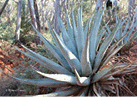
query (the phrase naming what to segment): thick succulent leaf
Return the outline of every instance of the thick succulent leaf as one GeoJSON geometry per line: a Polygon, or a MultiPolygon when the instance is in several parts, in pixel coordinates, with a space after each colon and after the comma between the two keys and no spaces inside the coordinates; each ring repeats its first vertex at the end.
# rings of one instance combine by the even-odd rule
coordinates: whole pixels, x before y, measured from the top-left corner
{"type": "Polygon", "coordinates": [[[101,43],[102,38],[105,33],[105,29],[103,27],[102,29],[99,33],[97,37],[96,49],[96,53],[98,51],[100,43],[101,43]]]}
{"type": "Polygon", "coordinates": [[[45,97],[46,96],[50,97],[57,96],[70,96],[80,91],[81,89],[81,87],[73,86],[67,89],[61,90],[63,91],[59,91],[45,95],[43,96],[45,97]]]}
{"type": "Polygon", "coordinates": [[[118,46],[119,44],[123,39],[126,35],[126,34],[123,36],[115,43],[108,49],[105,57],[104,60],[108,60],[107,59],[115,50],[116,49],[120,48],[118,49],[120,49],[122,45],[122,48],[125,44],[118,46]]]}
{"type": "Polygon", "coordinates": [[[63,74],[48,74],[38,71],[40,70],[33,69],[34,71],[43,76],[57,81],[64,82],[74,85],[77,85],[76,77],[74,76],[63,74]]]}
{"type": "MultiPolygon", "coordinates": [[[[104,60],[108,60],[106,59],[113,53],[116,48],[119,48],[118,44],[119,46],[119,44],[124,38],[128,33],[127,31],[124,35],[125,36],[123,36],[115,43],[107,50],[106,58],[105,56],[104,60]]],[[[123,46],[127,43],[124,43],[120,46],[123,46]]]]}
{"type": "Polygon", "coordinates": [[[115,26],[117,24],[119,20],[117,16],[116,17],[116,22],[115,26]]]}
{"type": "Polygon", "coordinates": [[[16,48],[18,51],[22,53],[26,56],[39,63],[44,66],[48,69],[52,71],[52,72],[59,73],[67,74],[74,75],[72,73],[67,70],[63,67],[56,63],[48,59],[47,58],[37,54],[33,52],[33,54],[32,51],[30,51],[31,53],[32,54],[36,56],[38,57],[35,57],[24,52],[17,48],[16,48]]]}
{"type": "Polygon", "coordinates": [[[83,35],[84,37],[83,28],[82,15],[82,9],[81,7],[79,11],[78,9],[77,22],[77,33],[76,40],[78,52],[79,58],[80,60],[82,52],[84,45],[84,39],[83,35]]]}
{"type": "MultiPolygon", "coordinates": [[[[85,40],[86,40],[87,34],[90,27],[90,25],[94,15],[93,14],[90,18],[90,19],[86,25],[86,26],[84,30],[84,37],[83,35],[84,39],[85,40]]],[[[84,42],[84,44],[85,44],[85,43],[84,42]]]]}
{"type": "Polygon", "coordinates": [[[80,76],[76,69],[74,68],[73,67],[74,70],[77,82],[78,85],[81,86],[88,86],[90,83],[90,77],[80,77],[80,76]]]}
{"type": "Polygon", "coordinates": [[[62,41],[58,34],[54,31],[54,35],[57,42],[61,51],[63,54],[65,58],[68,62],[73,71],[73,67],[75,67],[81,75],[81,66],[79,61],[76,57],[65,45],[62,41]]]}
{"type": "MultiPolygon", "coordinates": [[[[38,54],[32,51],[33,51],[22,45],[22,46],[26,51],[29,52],[33,57],[36,57],[37,59],[41,60],[42,62],[50,65],[50,64],[55,64],[57,67],[54,68],[60,68],[64,70],[65,69],[65,74],[71,74],[72,75],[72,73],[69,71],[70,70],[70,68],[66,67],[67,69],[65,69],[65,68],[63,69],[63,67],[58,64],[39,54],[38,54]],[[49,63],[51,63],[49,64],[49,63]]],[[[66,66],[63,65],[64,67],[66,66]]],[[[51,65],[52,66],[52,65],[51,65]]],[[[64,71],[63,72],[64,72],[64,71]]]]}
{"type": "Polygon", "coordinates": [[[80,61],[80,58],[78,50],[79,46],[78,48],[78,32],[76,26],[74,14],[72,9],[71,14],[72,12],[72,22],[73,30],[74,38],[75,42],[74,40],[76,47],[76,48],[78,55],[77,57],[80,61]]]}
{"type": "MultiPolygon", "coordinates": [[[[105,32],[106,37],[108,37],[109,34],[112,33],[112,32],[108,26],[106,26],[106,28],[108,32],[105,32]]],[[[114,38],[114,42],[117,42],[117,40],[118,39],[114,38]]]]}
{"type": "Polygon", "coordinates": [[[76,51],[75,54],[76,52],[76,56],[78,56],[77,47],[75,39],[75,36],[73,32],[74,32],[69,18],[68,13],[67,11],[66,13],[67,25],[68,34],[70,38],[74,45],[74,47],[76,51]]]}
{"type": "Polygon", "coordinates": [[[72,35],[73,38],[72,26],[69,18],[68,12],[66,10],[66,16],[67,24],[67,28],[68,32],[72,35]]]}
{"type": "Polygon", "coordinates": [[[97,12],[94,18],[94,23],[91,29],[90,42],[90,47],[91,45],[90,49],[91,47],[90,52],[90,59],[92,65],[95,59],[96,51],[97,35],[100,27],[102,17],[104,10],[104,8],[101,12],[100,14],[101,7],[100,10],[99,9],[98,14],[97,12]]]}
{"type": "Polygon", "coordinates": [[[129,18],[128,16],[126,19],[125,19],[121,22],[121,26],[123,26],[129,18]]]}
{"type": "MultiPolygon", "coordinates": [[[[118,52],[118,49],[121,50],[119,49],[127,44],[127,42],[122,43],[122,45],[120,46],[118,46],[120,42],[124,39],[129,32],[126,32],[119,40],[108,49],[106,57],[105,56],[104,60],[107,60],[107,58],[111,55],[115,53],[112,53],[116,51],[116,48],[118,52]]],[[[131,34],[129,41],[134,35],[133,36],[131,34]]],[[[134,32],[134,34],[135,34],[135,33],[134,32]]],[[[106,62],[107,62],[108,61],[106,61],[106,62]]],[[[105,63],[104,62],[104,64],[105,64],[105,63]]]]}
{"type": "Polygon", "coordinates": [[[109,27],[107,25],[106,28],[108,32],[108,34],[107,35],[111,33],[112,33],[109,27]]]}
{"type": "Polygon", "coordinates": [[[122,35],[122,27],[121,25],[115,36],[116,41],[120,39],[122,35]]]}
{"type": "MultiPolygon", "coordinates": [[[[53,31],[50,24],[49,23],[48,21],[47,24],[48,22],[48,27],[53,39],[56,45],[57,46],[58,46],[54,36],[53,33],[53,31]]],[[[37,34],[40,36],[38,33],[37,34]]]]}
{"type": "Polygon", "coordinates": [[[125,42],[129,41],[130,40],[130,36],[131,36],[134,29],[137,24],[137,20],[136,22],[131,29],[127,35],[124,40],[125,40],[125,42]]]}
{"type": "Polygon", "coordinates": [[[65,44],[72,53],[76,56],[77,56],[77,54],[75,46],[68,34],[62,21],[60,17],[59,19],[58,17],[60,25],[62,34],[62,37],[65,44]]]}
{"type": "Polygon", "coordinates": [[[35,30],[35,31],[40,37],[44,43],[45,45],[48,49],[49,51],[50,49],[50,51],[56,58],[61,64],[62,66],[71,71],[71,69],[68,63],[64,57],[63,56],[61,52],[59,51],[61,50],[59,50],[47,40],[42,36],[36,28],[32,25],[34,30],[35,30]]]}
{"type": "MultiPolygon", "coordinates": [[[[67,28],[68,34],[71,39],[74,45],[75,42],[74,41],[74,36],[72,27],[69,17],[67,10],[66,12],[66,16],[67,24],[67,28]]],[[[75,46],[75,48],[76,48],[76,47],[75,46]]]]}
{"type": "Polygon", "coordinates": [[[105,57],[103,60],[104,63],[102,63],[105,65],[111,57],[119,51],[122,47],[126,45],[126,43],[121,44],[123,45],[118,46],[119,44],[124,38],[128,33],[128,32],[123,36],[115,43],[108,49],[105,57]],[[104,61],[105,61],[106,62],[104,62],[104,61]]]}
{"type": "Polygon", "coordinates": [[[115,36],[115,37],[118,41],[122,36],[122,28],[123,24],[127,21],[127,17],[126,20],[125,18],[119,26],[120,29],[118,31],[115,36]]]}
{"type": "Polygon", "coordinates": [[[82,52],[81,63],[82,72],[82,76],[89,76],[92,72],[92,67],[90,63],[89,54],[89,38],[87,34],[87,36],[86,43],[82,52]]]}
{"type": "Polygon", "coordinates": [[[123,37],[126,33],[129,27],[129,25],[130,21],[129,20],[126,24],[126,26],[122,34],[123,37]]]}
{"type": "Polygon", "coordinates": [[[112,63],[109,67],[102,69],[104,70],[99,71],[93,76],[92,83],[94,83],[98,81],[106,74],[113,69],[115,65],[118,65],[116,64],[112,65],[112,63]]]}
{"type": "Polygon", "coordinates": [[[127,40],[127,44],[131,42],[132,40],[137,39],[137,31],[135,31],[130,37],[128,41],[127,40]]]}
{"type": "MultiPolygon", "coordinates": [[[[133,27],[129,32],[127,32],[114,44],[108,49],[106,57],[104,59],[105,61],[108,57],[109,56],[113,53],[115,49],[119,44],[123,39],[124,41],[124,39],[130,31],[133,31],[133,27]]],[[[128,42],[129,40],[130,42],[130,38],[131,39],[135,36],[137,32],[136,32],[132,35],[130,35],[130,37],[128,41],[123,43],[122,42],[122,46],[125,46],[128,42]]]]}
{"type": "Polygon", "coordinates": [[[121,20],[118,24],[117,26],[116,24],[116,26],[112,33],[110,33],[108,37],[104,40],[100,48],[95,60],[95,63],[93,71],[95,73],[98,69],[103,58],[106,53],[106,52],[108,48],[112,42],[119,27],[119,25],[121,22],[121,20]]]}
{"type": "Polygon", "coordinates": [[[108,57],[107,57],[103,63],[103,65],[101,67],[105,66],[116,53],[120,50],[121,50],[121,48],[125,45],[123,45],[118,47],[114,50],[113,51],[108,57]]]}
{"type": "Polygon", "coordinates": [[[22,83],[24,83],[30,85],[40,86],[45,87],[62,87],[69,86],[69,84],[68,83],[60,82],[50,79],[46,78],[40,79],[23,79],[15,77],[11,77],[17,80],[22,83]]]}

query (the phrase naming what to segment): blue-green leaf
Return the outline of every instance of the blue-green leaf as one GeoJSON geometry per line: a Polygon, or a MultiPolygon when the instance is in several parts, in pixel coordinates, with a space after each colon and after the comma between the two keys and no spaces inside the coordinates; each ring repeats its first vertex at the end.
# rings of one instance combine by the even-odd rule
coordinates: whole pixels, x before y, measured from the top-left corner
{"type": "MultiPolygon", "coordinates": [[[[112,63],[109,67],[102,69],[104,70],[99,71],[96,73],[95,74],[95,75],[93,76],[92,83],[94,83],[98,81],[106,74],[114,68],[114,65],[112,63]]],[[[116,64],[115,63],[115,65],[116,65],[116,64]]]]}
{"type": "MultiPolygon", "coordinates": [[[[90,18],[90,19],[86,25],[86,26],[84,30],[84,37],[83,35],[85,41],[87,36],[87,35],[89,28],[90,30],[90,25],[94,15],[93,14],[90,18]]],[[[85,43],[84,42],[84,44],[85,44],[85,43]]]]}
{"type": "Polygon", "coordinates": [[[96,49],[96,53],[99,48],[99,46],[101,43],[102,38],[105,33],[105,29],[103,28],[102,28],[97,37],[96,49]]]}
{"type": "Polygon", "coordinates": [[[71,23],[69,19],[68,12],[66,10],[66,16],[67,24],[67,28],[68,34],[72,41],[75,46],[75,50],[76,48],[76,43],[75,45],[74,35],[71,23]]]}
{"type": "MultiPolygon", "coordinates": [[[[77,35],[78,37],[78,32],[76,27],[75,18],[73,13],[73,9],[71,12],[72,12],[72,21],[73,31],[74,37],[73,35],[74,40],[75,48],[76,46],[77,53],[78,55],[79,54],[78,51],[78,47],[77,42],[78,38],[77,35]]],[[[80,61],[80,59],[79,55],[77,57],[80,61]]]]}
{"type": "Polygon", "coordinates": [[[93,71],[95,73],[98,69],[100,66],[100,64],[104,56],[105,55],[108,48],[112,42],[115,37],[116,33],[119,28],[119,26],[121,22],[121,20],[116,26],[112,33],[110,33],[108,37],[104,40],[100,48],[95,60],[95,63],[93,71]]]}
{"type": "Polygon", "coordinates": [[[101,12],[100,14],[101,7],[100,9],[95,15],[94,19],[94,23],[91,30],[90,41],[90,47],[91,45],[90,49],[91,47],[90,52],[90,59],[92,65],[95,59],[96,53],[96,46],[97,40],[97,36],[101,22],[102,17],[104,10],[104,8],[101,12]]]}
{"type": "MultiPolygon", "coordinates": [[[[56,45],[57,46],[58,46],[54,36],[53,33],[51,26],[49,23],[50,22],[46,22],[48,23],[48,27],[53,39],[56,45]]],[[[37,34],[39,35],[38,32],[37,34]]]]}
{"type": "MultiPolygon", "coordinates": [[[[48,49],[49,51],[50,49],[50,51],[56,58],[61,64],[61,65],[71,71],[71,69],[68,63],[64,57],[63,56],[59,49],[58,49],[53,45],[39,33],[39,32],[32,24],[34,31],[35,29],[35,31],[39,36],[44,43],[45,45],[48,49]]],[[[56,40],[55,39],[55,41],[56,41],[56,40]]]]}
{"type": "Polygon", "coordinates": [[[77,85],[76,77],[74,76],[63,74],[47,74],[35,69],[33,69],[34,71],[43,76],[60,82],[65,82],[73,85],[77,85]]]}
{"type": "Polygon", "coordinates": [[[22,53],[26,56],[39,63],[44,66],[48,69],[52,71],[52,72],[59,73],[67,74],[74,75],[72,73],[67,70],[63,67],[56,63],[48,59],[47,58],[40,55],[34,52],[27,49],[29,52],[30,53],[32,54],[32,55],[30,55],[24,52],[17,48],[16,48],[18,51],[22,53]],[[33,55],[34,55],[35,56],[31,56],[33,55]]]}
{"type": "Polygon", "coordinates": [[[89,54],[89,38],[87,34],[87,36],[86,43],[82,52],[81,62],[82,74],[84,76],[89,76],[92,72],[92,67],[90,63],[89,54]]]}
{"type": "Polygon", "coordinates": [[[77,22],[77,33],[76,40],[78,52],[79,59],[81,59],[82,49],[83,51],[84,43],[85,41],[83,35],[84,37],[83,28],[82,15],[82,10],[81,12],[82,8],[81,7],[79,11],[78,9],[77,22]]]}
{"type": "Polygon", "coordinates": [[[11,77],[19,81],[20,82],[30,85],[40,86],[45,87],[64,87],[70,85],[68,83],[60,82],[50,79],[46,78],[40,79],[23,79],[15,77],[11,77]]]}
{"type": "Polygon", "coordinates": [[[75,46],[68,34],[62,21],[60,17],[59,19],[60,27],[61,27],[62,37],[65,44],[74,55],[77,56],[77,54],[75,46]]]}
{"type": "Polygon", "coordinates": [[[79,61],[75,55],[68,49],[62,41],[58,34],[54,31],[54,35],[57,42],[61,51],[65,58],[68,62],[72,70],[73,70],[73,67],[75,67],[81,75],[81,66],[79,61]]]}
{"type": "Polygon", "coordinates": [[[77,84],[80,86],[88,86],[90,83],[90,77],[80,77],[80,75],[79,74],[75,68],[73,68],[75,73],[77,84]]]}
{"type": "Polygon", "coordinates": [[[104,61],[102,66],[101,67],[105,66],[116,53],[125,45],[121,45],[123,46],[119,46],[115,49],[113,51],[109,56],[105,58],[105,61],[104,61]]]}
{"type": "Polygon", "coordinates": [[[46,95],[43,96],[45,97],[46,96],[50,97],[59,96],[71,96],[78,92],[83,88],[81,87],[74,86],[70,87],[66,89],[61,90],[53,93],[50,93],[46,95]]]}
{"type": "Polygon", "coordinates": [[[125,41],[123,42],[127,42],[132,34],[132,33],[134,29],[137,24],[137,21],[136,21],[133,26],[130,30],[126,37],[124,39],[125,41]]]}

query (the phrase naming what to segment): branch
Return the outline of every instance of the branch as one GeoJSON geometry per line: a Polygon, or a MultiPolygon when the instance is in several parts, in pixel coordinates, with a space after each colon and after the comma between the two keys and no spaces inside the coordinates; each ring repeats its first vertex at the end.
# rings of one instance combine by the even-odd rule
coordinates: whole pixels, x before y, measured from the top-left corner
{"type": "Polygon", "coordinates": [[[5,8],[8,3],[9,0],[6,0],[1,10],[0,11],[0,16],[1,16],[5,8]]]}

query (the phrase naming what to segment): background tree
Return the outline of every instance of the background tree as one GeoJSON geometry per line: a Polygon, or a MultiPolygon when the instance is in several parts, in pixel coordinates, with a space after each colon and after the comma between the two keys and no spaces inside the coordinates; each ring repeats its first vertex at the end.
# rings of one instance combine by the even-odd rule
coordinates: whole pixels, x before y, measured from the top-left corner
{"type": "Polygon", "coordinates": [[[8,5],[8,21],[10,25],[11,27],[12,25],[11,21],[12,19],[12,13],[13,9],[12,2],[11,0],[10,3],[8,5]]]}
{"type": "Polygon", "coordinates": [[[30,13],[31,21],[35,28],[38,28],[36,20],[35,9],[34,8],[34,4],[33,0],[28,0],[28,2],[30,13]]]}
{"type": "Polygon", "coordinates": [[[21,18],[21,14],[22,4],[22,0],[19,0],[18,4],[17,15],[16,25],[15,38],[16,42],[18,42],[20,38],[20,32],[21,18]]]}
{"type": "Polygon", "coordinates": [[[56,0],[54,3],[54,7],[55,11],[54,16],[54,28],[57,33],[60,34],[60,26],[58,20],[58,19],[61,15],[61,9],[60,0],[56,0]]]}
{"type": "Polygon", "coordinates": [[[45,15],[44,4],[44,0],[41,0],[42,10],[41,8],[42,15],[42,19],[40,20],[42,20],[43,32],[45,32],[45,23],[46,19],[45,21],[45,15]]]}
{"type": "MultiPolygon", "coordinates": [[[[34,9],[37,8],[36,6],[37,6],[35,2],[35,6],[34,6],[34,1],[33,0],[28,0],[29,10],[30,10],[30,17],[31,17],[31,21],[34,26],[38,31],[40,28],[39,27],[40,25],[38,26],[39,23],[37,23],[37,19],[38,19],[38,17],[36,18],[36,13],[39,13],[35,11],[38,11],[38,9],[34,9]]],[[[39,37],[37,37],[36,33],[34,37],[34,41],[36,44],[39,44],[40,43],[40,40],[39,37]]],[[[40,21],[38,20],[38,22],[40,21]]],[[[38,16],[38,15],[37,16],[38,16]]]]}
{"type": "Polygon", "coordinates": [[[40,31],[40,23],[38,10],[37,2],[38,1],[34,0],[34,7],[36,19],[37,27],[38,31],[40,31]]]}

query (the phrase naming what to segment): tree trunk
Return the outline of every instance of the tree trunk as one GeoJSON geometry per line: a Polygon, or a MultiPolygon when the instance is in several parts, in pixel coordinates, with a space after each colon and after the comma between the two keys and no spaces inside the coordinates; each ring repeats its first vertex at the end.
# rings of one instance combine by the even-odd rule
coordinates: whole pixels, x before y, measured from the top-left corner
{"type": "Polygon", "coordinates": [[[56,2],[54,4],[55,13],[54,14],[54,28],[57,33],[60,34],[60,27],[58,19],[61,15],[61,11],[60,0],[56,0],[56,2]]]}
{"type": "MultiPolygon", "coordinates": [[[[11,19],[12,21],[11,17],[12,17],[11,13],[12,15],[13,8],[12,4],[9,4],[8,7],[8,21],[10,26],[12,26],[11,19]]],[[[11,3],[12,3],[12,2],[11,1],[11,3]]]]}
{"type": "Polygon", "coordinates": [[[0,11],[0,16],[1,16],[5,8],[8,3],[9,0],[6,0],[1,10],[0,11]]]}
{"type": "Polygon", "coordinates": [[[96,11],[98,11],[101,6],[102,8],[103,2],[103,0],[97,0],[96,5],[96,11]]]}
{"type": "Polygon", "coordinates": [[[21,18],[21,14],[22,4],[22,0],[19,0],[18,4],[17,15],[16,28],[15,34],[15,38],[16,42],[18,42],[20,38],[20,32],[21,18]]]}
{"type": "Polygon", "coordinates": [[[37,25],[38,29],[37,27],[38,31],[40,31],[40,23],[38,10],[37,4],[36,0],[34,0],[34,6],[36,19],[37,25]]]}
{"type": "Polygon", "coordinates": [[[28,0],[29,7],[31,20],[32,23],[37,30],[38,27],[37,26],[35,13],[33,0],[28,0]]]}
{"type": "Polygon", "coordinates": [[[135,0],[128,0],[129,4],[128,2],[128,13],[130,17],[134,12],[135,6],[135,0]]]}
{"type": "Polygon", "coordinates": [[[43,32],[45,32],[45,17],[44,4],[44,0],[41,0],[42,10],[42,19],[40,20],[42,20],[43,32]]]}
{"type": "MultiPolygon", "coordinates": [[[[28,2],[30,13],[31,21],[35,28],[38,30],[38,26],[36,20],[36,16],[34,7],[34,3],[33,0],[28,0],[28,2]]],[[[40,43],[40,39],[39,38],[36,34],[35,32],[34,41],[37,45],[38,44],[40,43]]]]}

